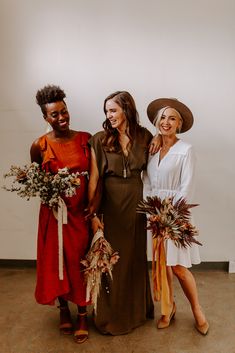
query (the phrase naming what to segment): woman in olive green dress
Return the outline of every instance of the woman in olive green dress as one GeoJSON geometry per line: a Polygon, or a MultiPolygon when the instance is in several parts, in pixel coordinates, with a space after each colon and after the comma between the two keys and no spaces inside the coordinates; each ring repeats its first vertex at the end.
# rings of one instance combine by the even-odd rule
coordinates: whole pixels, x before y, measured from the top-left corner
{"type": "Polygon", "coordinates": [[[151,296],[147,264],[146,245],[146,219],[144,215],[136,213],[137,204],[142,199],[143,187],[141,176],[142,170],[146,168],[150,143],[152,136],[150,132],[139,125],[138,115],[134,101],[131,95],[125,91],[113,93],[104,100],[104,110],[106,118],[103,124],[104,130],[95,134],[90,140],[92,158],[89,188],[89,200],[94,199],[98,184],[102,179],[102,199],[98,212],[103,214],[103,225],[95,214],[91,221],[94,233],[100,227],[104,227],[104,234],[114,250],[119,252],[120,258],[113,270],[113,281],[107,282],[107,277],[103,275],[103,285],[98,299],[97,312],[95,319],[95,324],[99,331],[105,334],[119,335],[127,333],[144,323],[147,318],[153,318],[154,307],[151,296]]]}

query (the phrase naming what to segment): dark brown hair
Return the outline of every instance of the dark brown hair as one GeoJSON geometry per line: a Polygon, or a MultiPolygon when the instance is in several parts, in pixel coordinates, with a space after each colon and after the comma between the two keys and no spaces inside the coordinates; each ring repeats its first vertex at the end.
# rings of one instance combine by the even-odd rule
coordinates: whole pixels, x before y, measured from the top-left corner
{"type": "MultiPolygon", "coordinates": [[[[126,91],[118,91],[109,95],[104,101],[103,109],[106,116],[106,102],[111,99],[116,103],[122,108],[127,120],[127,127],[126,132],[130,140],[130,144],[132,144],[137,132],[140,128],[139,121],[139,117],[134,100],[130,93],[126,91]]],[[[103,123],[103,127],[105,131],[105,134],[102,140],[102,143],[106,150],[110,151],[115,151],[117,152],[121,150],[121,147],[119,143],[118,136],[119,134],[116,128],[112,128],[110,121],[107,118],[103,123]]]]}
{"type": "Polygon", "coordinates": [[[53,85],[48,85],[43,88],[37,91],[36,96],[36,101],[38,105],[39,105],[44,116],[46,116],[47,112],[46,108],[46,104],[55,102],[62,101],[66,104],[64,101],[64,99],[66,96],[64,92],[59,86],[53,85]]]}

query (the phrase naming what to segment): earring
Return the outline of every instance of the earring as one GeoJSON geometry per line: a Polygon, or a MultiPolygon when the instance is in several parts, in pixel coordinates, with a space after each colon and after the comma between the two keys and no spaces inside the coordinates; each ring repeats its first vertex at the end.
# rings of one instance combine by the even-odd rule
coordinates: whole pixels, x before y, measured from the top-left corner
{"type": "Polygon", "coordinates": [[[52,127],[51,126],[47,121],[46,130],[45,132],[48,133],[53,130],[52,129],[52,127]]]}

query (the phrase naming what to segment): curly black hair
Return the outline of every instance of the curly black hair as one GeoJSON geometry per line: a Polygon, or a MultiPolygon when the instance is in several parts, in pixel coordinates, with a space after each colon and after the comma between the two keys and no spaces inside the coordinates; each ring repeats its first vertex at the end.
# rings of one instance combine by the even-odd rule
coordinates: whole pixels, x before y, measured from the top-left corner
{"type": "Polygon", "coordinates": [[[36,101],[38,105],[39,105],[44,116],[46,115],[46,104],[61,101],[63,101],[65,104],[64,99],[66,96],[66,95],[62,89],[58,86],[54,85],[46,85],[45,87],[37,91],[36,96],[36,101]]]}

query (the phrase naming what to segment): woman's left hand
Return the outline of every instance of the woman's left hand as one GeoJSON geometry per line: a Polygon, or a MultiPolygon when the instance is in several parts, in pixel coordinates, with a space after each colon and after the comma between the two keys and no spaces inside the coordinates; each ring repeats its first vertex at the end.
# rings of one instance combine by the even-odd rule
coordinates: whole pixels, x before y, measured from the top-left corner
{"type": "Polygon", "coordinates": [[[88,205],[88,206],[85,210],[84,208],[85,216],[85,220],[88,221],[92,218],[95,212],[96,208],[92,205],[88,205]]]}
{"type": "Polygon", "coordinates": [[[155,135],[152,139],[149,146],[149,153],[152,155],[158,152],[162,145],[162,137],[159,133],[158,135],[155,135]]]}
{"type": "Polygon", "coordinates": [[[95,215],[91,220],[91,227],[94,235],[96,233],[98,229],[100,229],[104,230],[104,226],[103,222],[101,222],[99,218],[95,215]]]}

